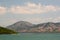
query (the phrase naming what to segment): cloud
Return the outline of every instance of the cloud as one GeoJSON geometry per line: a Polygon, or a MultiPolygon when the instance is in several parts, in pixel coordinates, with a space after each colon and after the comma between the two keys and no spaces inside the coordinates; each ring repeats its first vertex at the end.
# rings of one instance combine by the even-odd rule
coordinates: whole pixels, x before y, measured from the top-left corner
{"type": "Polygon", "coordinates": [[[26,18],[25,21],[26,21],[37,24],[40,23],[51,22],[52,22],[53,18],[26,18]]]}
{"type": "Polygon", "coordinates": [[[60,22],[60,17],[56,17],[53,21],[54,22],[60,22]]]}
{"type": "Polygon", "coordinates": [[[34,24],[44,23],[51,22],[60,22],[60,17],[53,18],[51,17],[49,18],[26,18],[23,20],[24,19],[20,20],[22,19],[17,20],[19,19],[14,19],[13,17],[13,19],[1,20],[4,22],[0,22],[0,25],[3,26],[7,26],[15,23],[19,21],[23,21],[21,20],[26,21],[27,21],[34,24]]]}
{"type": "Polygon", "coordinates": [[[59,6],[49,5],[43,5],[39,3],[38,4],[34,3],[27,2],[29,3],[24,3],[26,4],[22,5],[10,6],[9,8],[7,7],[0,6],[0,15],[3,14],[8,13],[6,12],[17,14],[38,14],[51,12],[60,11],[60,7],[59,6]],[[8,10],[7,11],[7,9],[8,9],[8,10]]]}
{"type": "Polygon", "coordinates": [[[30,3],[26,3],[25,5],[21,6],[17,5],[19,6],[13,6],[10,8],[10,12],[17,14],[33,14],[37,13],[37,14],[50,12],[55,11],[53,12],[60,10],[60,7],[55,6],[51,5],[43,5],[39,3],[40,4],[30,3]]]}
{"type": "Polygon", "coordinates": [[[19,20],[13,19],[8,19],[6,20],[1,20],[4,22],[0,22],[0,25],[4,27],[5,27],[9,25],[13,24],[19,20]]]}
{"type": "Polygon", "coordinates": [[[24,20],[32,23],[39,23],[41,20],[41,18],[28,18],[24,20]]]}
{"type": "Polygon", "coordinates": [[[60,22],[60,17],[55,17],[57,18],[48,17],[50,18],[46,17],[48,18],[26,18],[25,21],[26,21],[37,24],[40,23],[52,22],[60,22]]]}
{"type": "Polygon", "coordinates": [[[0,6],[0,15],[5,14],[7,10],[6,11],[6,7],[4,7],[0,6]]]}

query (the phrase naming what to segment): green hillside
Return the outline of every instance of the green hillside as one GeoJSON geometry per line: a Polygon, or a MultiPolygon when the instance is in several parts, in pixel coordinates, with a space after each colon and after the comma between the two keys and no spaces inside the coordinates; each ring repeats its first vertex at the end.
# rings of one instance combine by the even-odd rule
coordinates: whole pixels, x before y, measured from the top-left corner
{"type": "Polygon", "coordinates": [[[16,34],[16,32],[8,29],[6,28],[4,28],[0,26],[0,34],[16,34]]]}

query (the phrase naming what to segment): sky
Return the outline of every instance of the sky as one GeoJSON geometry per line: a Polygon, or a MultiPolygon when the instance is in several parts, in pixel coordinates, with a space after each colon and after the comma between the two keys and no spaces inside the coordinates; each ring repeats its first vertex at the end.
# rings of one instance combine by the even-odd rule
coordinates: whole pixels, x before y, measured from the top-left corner
{"type": "Polygon", "coordinates": [[[14,23],[15,23],[19,21],[25,21],[35,24],[43,23],[48,22],[60,22],[60,0],[0,0],[0,26],[4,26],[5,27],[14,23]]]}

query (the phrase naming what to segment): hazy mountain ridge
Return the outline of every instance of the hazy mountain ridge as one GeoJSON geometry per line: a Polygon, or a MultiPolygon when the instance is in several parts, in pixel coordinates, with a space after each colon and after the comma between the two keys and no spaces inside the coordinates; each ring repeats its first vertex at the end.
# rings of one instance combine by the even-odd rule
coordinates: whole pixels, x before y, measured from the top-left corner
{"type": "Polygon", "coordinates": [[[27,28],[27,30],[33,27],[35,25],[28,22],[22,21],[20,21],[16,23],[7,27],[9,29],[11,29],[19,32],[21,30],[26,30],[27,28]]]}
{"type": "Polygon", "coordinates": [[[55,23],[51,22],[38,24],[37,25],[24,21],[20,21],[12,25],[6,27],[9,29],[16,30],[14,31],[21,32],[60,32],[60,23],[55,23]]]}

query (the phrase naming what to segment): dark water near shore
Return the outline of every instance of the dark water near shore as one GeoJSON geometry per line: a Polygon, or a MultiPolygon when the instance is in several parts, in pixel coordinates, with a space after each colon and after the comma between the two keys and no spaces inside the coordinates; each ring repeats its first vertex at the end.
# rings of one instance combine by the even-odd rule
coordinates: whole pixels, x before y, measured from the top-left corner
{"type": "Polygon", "coordinates": [[[0,35],[0,40],[60,40],[60,33],[19,33],[21,34],[17,34],[7,35],[0,35]]]}

